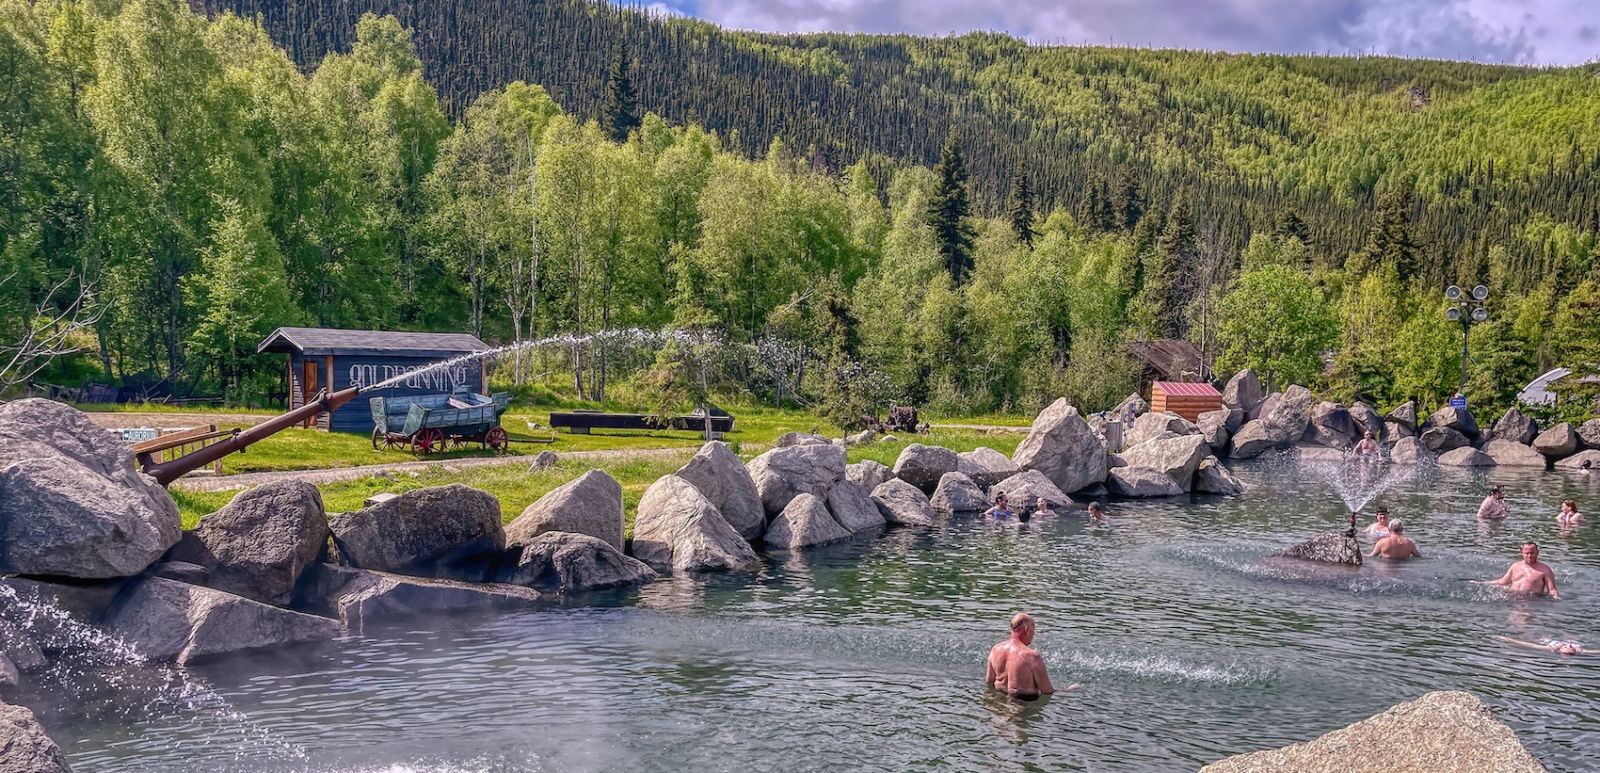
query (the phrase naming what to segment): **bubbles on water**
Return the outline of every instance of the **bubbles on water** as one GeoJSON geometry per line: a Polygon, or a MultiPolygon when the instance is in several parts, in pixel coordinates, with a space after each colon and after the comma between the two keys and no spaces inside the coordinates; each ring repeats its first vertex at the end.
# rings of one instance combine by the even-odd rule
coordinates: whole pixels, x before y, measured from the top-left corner
{"type": "Polygon", "coordinates": [[[1235,661],[1220,663],[1207,663],[1182,660],[1163,653],[1142,655],[1136,654],[1086,653],[1076,651],[1062,656],[1047,655],[1046,660],[1051,667],[1059,670],[1063,669],[1075,679],[1096,676],[1124,679],[1129,678],[1166,684],[1231,687],[1259,684],[1270,681],[1275,674],[1271,669],[1241,665],[1235,661]]]}

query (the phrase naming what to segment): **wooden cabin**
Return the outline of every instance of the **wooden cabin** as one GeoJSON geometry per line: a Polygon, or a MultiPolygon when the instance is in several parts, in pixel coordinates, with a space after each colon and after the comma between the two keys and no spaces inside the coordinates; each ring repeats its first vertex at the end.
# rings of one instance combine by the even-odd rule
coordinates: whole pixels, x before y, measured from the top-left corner
{"type": "MultiPolygon", "coordinates": [[[[323,389],[337,391],[353,386],[364,386],[379,383],[437,362],[490,348],[474,335],[457,333],[430,333],[285,327],[276,330],[258,346],[258,352],[276,352],[288,354],[286,368],[288,409],[299,407],[323,389]]],[[[331,416],[322,413],[313,424],[323,430],[370,434],[373,428],[368,398],[410,396],[446,393],[463,386],[480,393],[487,393],[487,373],[483,360],[475,360],[400,381],[395,386],[373,391],[342,406],[331,416]]]]}
{"type": "Polygon", "coordinates": [[[1151,386],[1150,406],[1152,411],[1176,414],[1192,422],[1197,421],[1200,414],[1222,409],[1222,395],[1212,384],[1201,382],[1192,383],[1188,382],[1154,381],[1151,386]]]}

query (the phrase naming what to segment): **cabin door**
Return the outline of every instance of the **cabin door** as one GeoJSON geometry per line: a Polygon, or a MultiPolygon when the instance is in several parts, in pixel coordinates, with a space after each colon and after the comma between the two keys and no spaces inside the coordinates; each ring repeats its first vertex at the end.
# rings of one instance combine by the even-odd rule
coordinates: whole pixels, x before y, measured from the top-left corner
{"type": "MultiPolygon", "coordinates": [[[[316,361],[309,359],[303,360],[303,372],[301,385],[302,389],[302,405],[311,402],[315,397],[318,387],[318,367],[316,361]]],[[[305,426],[310,428],[312,419],[307,419],[305,426]]]]}

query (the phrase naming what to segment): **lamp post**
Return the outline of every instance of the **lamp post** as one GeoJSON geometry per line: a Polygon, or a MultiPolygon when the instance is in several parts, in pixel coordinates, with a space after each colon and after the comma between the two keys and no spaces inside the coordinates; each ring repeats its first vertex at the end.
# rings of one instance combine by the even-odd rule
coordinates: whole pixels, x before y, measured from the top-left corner
{"type": "Polygon", "coordinates": [[[1447,300],[1451,303],[1445,311],[1447,320],[1459,322],[1462,330],[1463,344],[1460,393],[1464,398],[1467,381],[1468,353],[1468,338],[1471,325],[1483,322],[1488,318],[1488,312],[1484,305],[1488,296],[1488,288],[1481,284],[1472,288],[1470,295],[1454,284],[1449,286],[1445,293],[1447,300]]]}

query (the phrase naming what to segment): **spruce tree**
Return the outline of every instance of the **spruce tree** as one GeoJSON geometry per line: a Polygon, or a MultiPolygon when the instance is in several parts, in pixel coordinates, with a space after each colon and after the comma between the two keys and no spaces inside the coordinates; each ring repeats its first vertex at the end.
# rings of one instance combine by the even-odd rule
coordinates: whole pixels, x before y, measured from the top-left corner
{"type": "Polygon", "coordinates": [[[1033,204],[1033,195],[1026,173],[1014,176],[1010,197],[1009,212],[1010,224],[1019,241],[1032,249],[1036,232],[1032,225],[1034,217],[1033,204]]]}
{"type": "Polygon", "coordinates": [[[1077,218],[1079,224],[1090,231],[1101,232],[1112,230],[1116,225],[1116,218],[1105,182],[1097,177],[1087,188],[1084,197],[1080,202],[1077,218]]]}
{"type": "Polygon", "coordinates": [[[602,108],[601,125],[613,142],[626,142],[630,132],[641,124],[637,103],[637,96],[631,79],[630,66],[626,45],[619,43],[610,66],[607,79],[605,101],[602,108]]]}
{"type": "Polygon", "coordinates": [[[1287,208],[1280,211],[1274,230],[1274,235],[1281,238],[1292,237],[1297,238],[1304,246],[1311,247],[1311,242],[1309,228],[1300,216],[1297,211],[1292,208],[1287,208]]]}
{"type": "Polygon", "coordinates": [[[966,220],[971,210],[967,187],[967,173],[960,147],[960,135],[953,126],[944,142],[936,169],[937,187],[928,205],[928,215],[935,232],[938,248],[944,259],[946,268],[955,284],[961,285],[972,266],[971,248],[974,236],[971,226],[966,220]]]}
{"type": "Polygon", "coordinates": [[[1347,267],[1358,276],[1387,264],[1394,265],[1400,282],[1409,282],[1417,273],[1419,248],[1410,231],[1410,189],[1401,187],[1382,194],[1366,244],[1347,267]]]}
{"type": "Polygon", "coordinates": [[[1113,196],[1112,207],[1116,228],[1125,231],[1133,230],[1144,214],[1144,205],[1137,181],[1129,169],[1125,167],[1119,177],[1116,189],[1113,196]]]}

